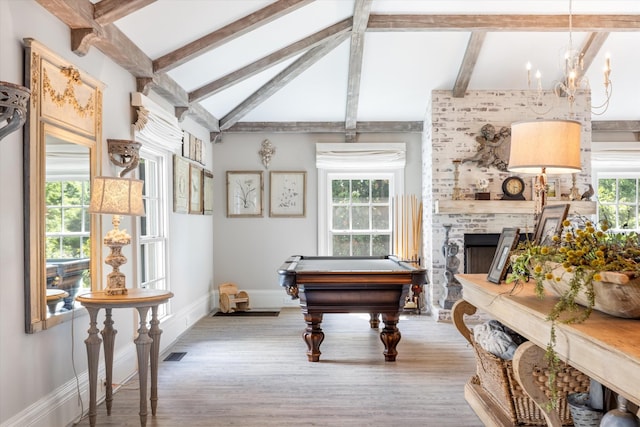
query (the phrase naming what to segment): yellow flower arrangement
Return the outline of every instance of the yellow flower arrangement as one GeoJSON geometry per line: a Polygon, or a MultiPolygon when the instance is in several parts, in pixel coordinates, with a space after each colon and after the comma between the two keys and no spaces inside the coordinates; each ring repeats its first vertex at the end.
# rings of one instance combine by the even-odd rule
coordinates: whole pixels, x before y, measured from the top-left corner
{"type": "Polygon", "coordinates": [[[546,348],[546,357],[550,374],[549,383],[552,407],[557,406],[557,391],[555,387],[555,377],[560,367],[560,361],[554,350],[556,339],[555,322],[570,323],[578,323],[588,319],[597,300],[593,282],[603,281],[609,272],[624,272],[633,277],[640,276],[640,249],[638,235],[634,233],[617,233],[609,231],[609,225],[605,220],[597,226],[587,220],[570,221],[564,220],[562,233],[553,237],[550,245],[536,245],[531,242],[524,242],[515,249],[511,258],[511,272],[507,278],[507,283],[522,283],[534,278],[536,295],[544,297],[544,281],[559,282],[568,279],[568,286],[546,317],[551,323],[550,338],[546,348]],[[580,304],[577,300],[579,295],[586,296],[586,304],[580,304]],[[560,264],[563,268],[554,268],[560,264]]]}

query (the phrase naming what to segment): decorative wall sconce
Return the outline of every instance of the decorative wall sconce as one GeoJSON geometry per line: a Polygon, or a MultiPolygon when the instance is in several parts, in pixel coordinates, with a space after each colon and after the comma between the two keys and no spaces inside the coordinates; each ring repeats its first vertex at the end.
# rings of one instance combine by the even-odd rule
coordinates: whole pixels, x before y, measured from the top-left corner
{"type": "Polygon", "coordinates": [[[127,295],[126,277],[118,268],[128,261],[122,253],[122,247],[130,244],[131,237],[126,230],[119,230],[120,215],[139,216],[145,216],[143,197],[143,181],[135,179],[124,178],[125,174],[137,167],[139,160],[139,153],[140,143],[127,140],[108,140],[108,151],[111,161],[118,166],[124,167],[119,177],[97,177],[93,179],[91,187],[91,199],[89,213],[112,214],[112,224],[114,228],[107,233],[104,238],[104,244],[112,250],[104,262],[112,267],[112,272],[107,275],[107,285],[104,292],[108,295],[127,295]]]}
{"type": "Polygon", "coordinates": [[[276,149],[269,140],[263,140],[259,154],[262,158],[262,162],[266,169],[268,169],[270,162],[272,158],[275,154],[276,149]]]}
{"type": "Polygon", "coordinates": [[[141,146],[141,143],[128,140],[121,140],[107,139],[108,147],[108,151],[111,162],[120,167],[124,168],[120,173],[120,177],[124,177],[129,172],[133,170],[138,166],[139,160],[139,150],[141,146]]]}
{"type": "Polygon", "coordinates": [[[30,90],[26,87],[11,83],[0,81],[0,140],[23,125],[26,120],[28,102],[30,95],[30,90]]]}

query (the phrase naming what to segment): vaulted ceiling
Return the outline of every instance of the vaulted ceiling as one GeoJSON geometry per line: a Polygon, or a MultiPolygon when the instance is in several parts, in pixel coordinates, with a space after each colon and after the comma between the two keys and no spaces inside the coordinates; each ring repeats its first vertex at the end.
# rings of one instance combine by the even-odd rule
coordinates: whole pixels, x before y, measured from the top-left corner
{"type": "Polygon", "coordinates": [[[527,90],[526,62],[542,72],[542,87],[549,90],[562,75],[560,64],[571,35],[574,48],[583,50],[586,73],[592,85],[592,104],[599,105],[604,99],[602,68],[607,54],[611,56],[613,97],[609,108],[602,116],[593,116],[594,126],[640,132],[640,0],[534,0],[81,0],[36,0],[70,28],[72,50],[81,55],[97,48],[136,76],[139,92],[153,91],[171,102],[179,119],[188,115],[211,131],[212,140],[227,132],[344,132],[348,141],[365,132],[420,132],[432,90],[451,90],[454,96],[463,97],[466,90],[527,90]],[[569,7],[573,30],[569,33],[569,7]]]}

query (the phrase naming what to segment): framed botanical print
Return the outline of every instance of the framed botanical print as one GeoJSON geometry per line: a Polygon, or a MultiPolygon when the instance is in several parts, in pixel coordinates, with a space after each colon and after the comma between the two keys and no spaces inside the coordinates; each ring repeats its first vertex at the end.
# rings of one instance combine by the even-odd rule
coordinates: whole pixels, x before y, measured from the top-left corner
{"type": "Polygon", "coordinates": [[[227,217],[263,217],[263,195],[264,187],[262,171],[227,171],[226,175],[227,181],[227,217]]]}
{"type": "Polygon", "coordinates": [[[188,213],[189,209],[189,204],[190,166],[189,162],[179,155],[173,155],[173,204],[174,212],[179,213],[188,213]]]}
{"type": "Polygon", "coordinates": [[[199,167],[192,164],[190,166],[190,184],[189,209],[189,213],[196,214],[202,214],[202,169],[199,167]]]}
{"type": "Polygon", "coordinates": [[[306,213],[306,171],[272,171],[270,174],[270,209],[269,216],[274,217],[305,217],[306,213]]]}
{"type": "Polygon", "coordinates": [[[211,215],[213,212],[213,174],[210,172],[205,170],[203,173],[203,213],[206,215],[211,215]]]}

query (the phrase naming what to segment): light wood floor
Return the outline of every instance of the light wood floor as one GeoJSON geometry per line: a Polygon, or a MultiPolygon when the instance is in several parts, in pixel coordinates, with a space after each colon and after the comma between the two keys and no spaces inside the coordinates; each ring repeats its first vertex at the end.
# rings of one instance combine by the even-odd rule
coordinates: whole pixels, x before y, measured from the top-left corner
{"type": "MultiPolygon", "coordinates": [[[[409,314],[402,317],[398,325],[402,334],[396,362],[384,362],[378,331],[369,328],[367,314],[326,314],[322,326],[325,333],[320,363],[307,362],[305,343],[300,336],[305,326],[300,309],[283,309],[278,317],[207,317],[198,322],[161,356],[161,361],[169,352],[187,352],[179,362],[162,361],[159,368],[159,400],[157,417],[148,417],[147,426],[279,426],[379,426],[478,427],[483,425],[463,398],[464,385],[476,369],[472,352],[452,324],[435,322],[431,316],[409,314]]],[[[108,417],[103,403],[98,408],[97,425],[102,426],[139,426],[138,382],[134,379],[123,386],[114,396],[112,415],[108,417]]],[[[89,426],[86,416],[78,425],[89,426]]]]}

